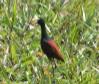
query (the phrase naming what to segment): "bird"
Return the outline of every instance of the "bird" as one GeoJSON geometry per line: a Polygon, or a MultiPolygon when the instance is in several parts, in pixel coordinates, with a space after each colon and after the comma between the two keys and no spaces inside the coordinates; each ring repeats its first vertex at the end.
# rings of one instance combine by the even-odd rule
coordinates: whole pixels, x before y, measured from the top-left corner
{"type": "Polygon", "coordinates": [[[64,62],[64,59],[61,53],[59,48],[53,39],[50,37],[49,36],[46,30],[45,22],[44,19],[40,18],[37,20],[37,24],[39,24],[41,28],[41,42],[40,42],[42,50],[43,50],[44,54],[46,54],[46,56],[47,56],[49,60],[56,59],[61,61],[64,62]]]}
{"type": "Polygon", "coordinates": [[[46,28],[44,19],[40,18],[37,20],[37,24],[39,24],[41,28],[41,43],[40,41],[41,47],[42,49],[44,53],[45,53],[49,60],[53,60],[54,65],[54,67],[52,63],[53,75],[54,78],[54,68],[56,68],[57,67],[54,59],[56,59],[60,61],[64,62],[64,59],[61,53],[59,48],[53,39],[50,37],[49,36],[46,30],[48,28],[46,28]]]}

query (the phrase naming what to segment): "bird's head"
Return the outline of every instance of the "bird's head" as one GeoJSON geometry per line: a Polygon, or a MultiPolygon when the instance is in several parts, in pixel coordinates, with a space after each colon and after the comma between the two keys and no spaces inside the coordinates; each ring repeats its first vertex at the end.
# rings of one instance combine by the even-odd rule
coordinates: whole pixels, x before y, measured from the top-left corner
{"type": "Polygon", "coordinates": [[[45,25],[45,21],[41,18],[37,20],[37,22],[40,26],[44,25],[43,26],[45,25]]]}
{"type": "Polygon", "coordinates": [[[30,24],[31,25],[34,27],[38,25],[37,24],[43,27],[43,28],[46,27],[46,28],[50,34],[50,32],[51,32],[48,26],[44,24],[46,23],[45,22],[44,19],[40,18],[36,16],[33,16],[35,17],[31,19],[30,24]]]}
{"type": "Polygon", "coordinates": [[[41,26],[45,26],[45,22],[43,18],[40,18],[36,16],[35,17],[31,19],[30,23],[32,26],[36,26],[37,24],[41,26]]]}

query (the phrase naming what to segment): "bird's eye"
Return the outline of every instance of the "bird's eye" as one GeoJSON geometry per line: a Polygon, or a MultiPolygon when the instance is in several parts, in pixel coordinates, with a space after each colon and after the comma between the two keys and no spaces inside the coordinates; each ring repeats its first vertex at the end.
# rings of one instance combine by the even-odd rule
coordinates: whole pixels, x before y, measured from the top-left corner
{"type": "Polygon", "coordinates": [[[38,24],[44,24],[44,20],[40,18],[38,21],[38,24]]]}

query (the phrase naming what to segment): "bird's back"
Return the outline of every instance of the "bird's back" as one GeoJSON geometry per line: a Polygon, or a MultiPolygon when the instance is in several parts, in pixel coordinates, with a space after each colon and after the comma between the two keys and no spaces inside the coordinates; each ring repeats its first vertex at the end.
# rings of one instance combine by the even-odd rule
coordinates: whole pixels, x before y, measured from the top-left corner
{"type": "Polygon", "coordinates": [[[41,42],[41,47],[43,51],[47,56],[49,59],[54,58],[55,58],[59,60],[64,61],[64,60],[57,45],[56,44],[52,39],[42,39],[41,42]]]}

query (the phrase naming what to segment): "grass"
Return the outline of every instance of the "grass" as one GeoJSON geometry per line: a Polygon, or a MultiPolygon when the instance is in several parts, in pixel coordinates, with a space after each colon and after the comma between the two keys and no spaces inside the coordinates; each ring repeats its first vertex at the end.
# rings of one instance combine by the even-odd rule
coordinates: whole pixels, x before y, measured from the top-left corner
{"type": "Polygon", "coordinates": [[[99,1],[97,0],[70,0],[65,4],[62,3],[61,0],[54,2],[50,0],[1,0],[0,3],[0,78],[1,84],[47,84],[45,83],[52,84],[98,84],[99,82],[99,9],[98,4],[99,6],[99,1]],[[46,56],[42,53],[42,51],[40,47],[40,28],[37,27],[33,28],[28,27],[29,22],[32,17],[36,16],[43,17],[51,31],[50,36],[54,38],[55,42],[60,46],[60,48],[65,60],[65,63],[59,63],[58,61],[58,66],[55,70],[55,77],[52,76],[52,69],[50,64],[49,66],[49,61],[46,56]]]}

